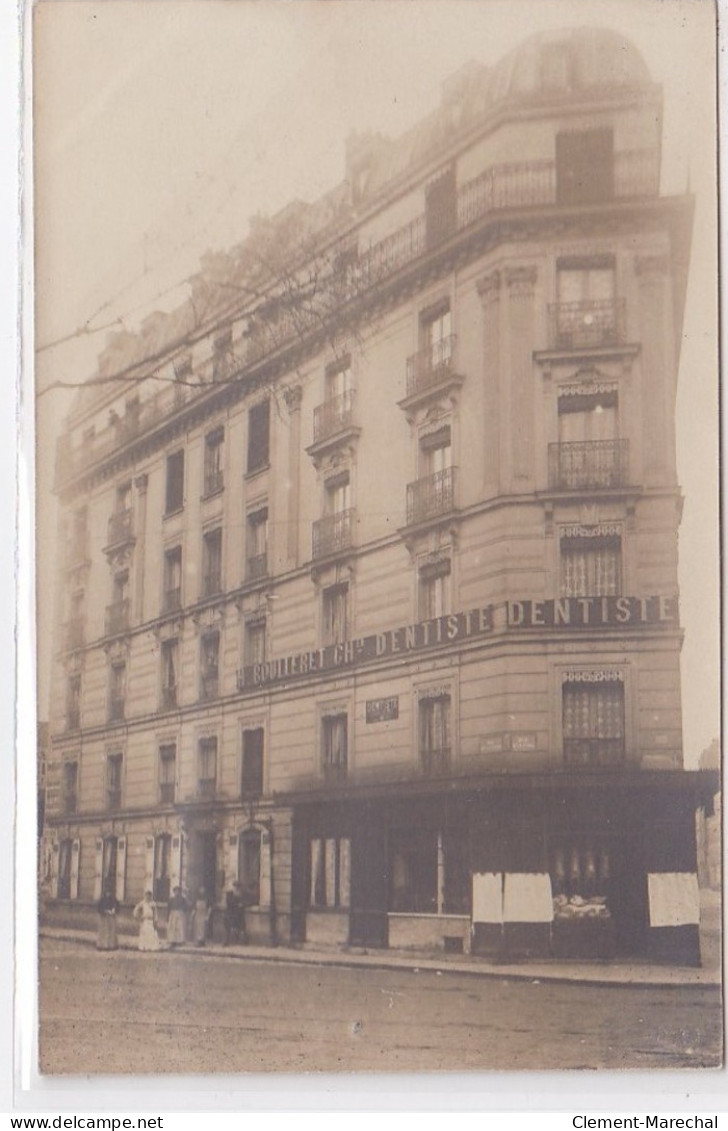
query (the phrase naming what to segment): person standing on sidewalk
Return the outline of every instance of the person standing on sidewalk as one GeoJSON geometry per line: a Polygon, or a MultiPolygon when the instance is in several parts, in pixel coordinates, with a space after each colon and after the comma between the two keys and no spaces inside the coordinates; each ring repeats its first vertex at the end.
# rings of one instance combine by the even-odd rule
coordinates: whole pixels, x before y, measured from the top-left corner
{"type": "Polygon", "coordinates": [[[138,920],[140,924],[138,948],[144,951],[157,951],[161,949],[161,945],[157,930],[157,908],[151,891],[146,891],[143,900],[137,904],[133,912],[134,918],[138,920]]]}
{"type": "Polygon", "coordinates": [[[238,945],[246,943],[245,916],[245,909],[240,884],[236,881],[226,893],[224,920],[225,936],[224,945],[228,946],[234,940],[238,945]]]}
{"type": "Polygon", "coordinates": [[[198,891],[197,897],[192,915],[192,932],[194,944],[199,947],[203,947],[207,939],[210,920],[212,909],[205,889],[202,885],[198,891]]]}
{"type": "Polygon", "coordinates": [[[99,917],[97,941],[96,946],[97,950],[109,951],[118,949],[117,921],[116,917],[120,906],[111,887],[107,886],[97,904],[97,910],[99,917]]]}
{"type": "Polygon", "coordinates": [[[172,947],[185,943],[187,931],[187,921],[188,905],[179,885],[174,890],[168,904],[167,942],[172,947]]]}

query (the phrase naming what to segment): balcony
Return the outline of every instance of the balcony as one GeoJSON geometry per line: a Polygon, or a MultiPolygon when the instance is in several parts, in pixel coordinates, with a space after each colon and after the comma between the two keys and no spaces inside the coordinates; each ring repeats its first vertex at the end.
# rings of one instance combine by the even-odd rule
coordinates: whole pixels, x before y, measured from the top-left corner
{"type": "Polygon", "coordinates": [[[219,695],[219,676],[217,672],[202,675],[200,685],[200,699],[204,701],[215,700],[219,695]]]}
{"type": "Polygon", "coordinates": [[[423,774],[436,776],[450,772],[451,755],[451,751],[450,747],[440,747],[442,748],[432,749],[427,748],[420,751],[420,764],[423,774]]]}
{"type": "Polygon", "coordinates": [[[222,491],[224,486],[224,477],[222,469],[212,472],[207,472],[205,476],[203,488],[203,500],[222,491]]]}
{"type": "Polygon", "coordinates": [[[181,587],[177,586],[166,590],[163,595],[163,613],[169,613],[181,610],[181,587]]]}
{"type": "Polygon", "coordinates": [[[623,487],[629,484],[629,442],[625,440],[594,440],[589,441],[549,444],[548,459],[549,487],[553,490],[579,490],[584,491],[623,487]]]}
{"type": "Polygon", "coordinates": [[[106,635],[112,635],[126,632],[129,628],[129,620],[130,606],[129,599],[125,598],[114,602],[106,607],[105,628],[106,635]]]}
{"type": "Polygon", "coordinates": [[[314,559],[321,559],[344,551],[352,547],[355,524],[355,508],[350,508],[324,517],[313,524],[312,537],[312,555],[314,559]]]}
{"type": "Polygon", "coordinates": [[[197,787],[197,800],[213,800],[216,795],[216,778],[203,778],[198,780],[197,787]]]}
{"type": "Polygon", "coordinates": [[[353,419],[355,395],[354,390],[350,389],[340,395],[328,399],[314,409],[314,444],[317,444],[347,429],[353,425],[353,419]]]}
{"type": "Polygon", "coordinates": [[[593,768],[617,766],[623,764],[625,756],[624,738],[565,738],[563,746],[565,763],[571,767],[593,768]]]}
{"type": "Polygon", "coordinates": [[[176,686],[162,687],[162,709],[166,710],[175,709],[178,705],[178,695],[176,686]]]}
{"type": "Polygon", "coordinates": [[[549,321],[549,347],[555,350],[569,350],[596,348],[625,344],[626,339],[626,308],[624,299],[608,299],[550,304],[548,309],[549,321]]]}
{"type": "Polygon", "coordinates": [[[164,782],[160,784],[160,804],[173,804],[175,800],[175,782],[164,782]]]}
{"type": "Polygon", "coordinates": [[[134,539],[133,530],[133,516],[131,508],[128,508],[112,514],[108,521],[107,540],[107,548],[118,546],[130,541],[134,539]]]}
{"type": "Polygon", "coordinates": [[[247,559],[246,566],[246,580],[250,582],[258,580],[267,577],[268,571],[268,560],[267,551],[263,553],[251,556],[247,559]]]}
{"type": "Polygon", "coordinates": [[[85,643],[85,624],[83,618],[76,617],[69,620],[64,627],[63,634],[63,642],[65,650],[72,650],[82,648],[85,643]]]}
{"type": "Polygon", "coordinates": [[[108,811],[118,811],[121,807],[121,788],[107,788],[107,803],[106,807],[108,811]]]}
{"type": "Polygon", "coordinates": [[[457,212],[459,228],[463,228],[493,211],[554,203],[556,199],[556,167],[554,162],[549,160],[513,163],[490,167],[461,187],[458,192],[457,212]]]}
{"type": "Polygon", "coordinates": [[[455,509],[455,478],[456,468],[450,467],[415,481],[407,485],[407,526],[414,526],[449,513],[455,509]]]}
{"type": "Polygon", "coordinates": [[[122,721],[125,717],[125,697],[115,696],[117,697],[111,697],[109,701],[108,718],[110,722],[122,721]]]}

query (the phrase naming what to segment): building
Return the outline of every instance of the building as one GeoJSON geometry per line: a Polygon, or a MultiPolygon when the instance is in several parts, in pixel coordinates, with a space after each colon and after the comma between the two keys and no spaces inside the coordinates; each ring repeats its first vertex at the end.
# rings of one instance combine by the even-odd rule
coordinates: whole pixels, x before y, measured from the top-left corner
{"type": "Polygon", "coordinates": [[[491,69],[470,63],[445,84],[439,109],[403,137],[351,136],[343,184],[312,205],[295,202],[226,255],[207,256],[178,311],[148,316],[138,334],[114,334],[69,416],[57,457],[61,569],[46,820],[55,906],[91,904],[108,882],[126,904],[150,887],[161,903],[178,883],[218,902],[235,878],[246,889],[250,937],[334,945],[420,947],[507,956],[640,954],[698,962],[695,811],[710,795],[703,776],[682,769],[677,542],[682,500],[676,476],[674,406],[692,222],[692,198],[660,196],[661,94],[632,44],[614,32],[583,29],[531,38],[491,69]]]}

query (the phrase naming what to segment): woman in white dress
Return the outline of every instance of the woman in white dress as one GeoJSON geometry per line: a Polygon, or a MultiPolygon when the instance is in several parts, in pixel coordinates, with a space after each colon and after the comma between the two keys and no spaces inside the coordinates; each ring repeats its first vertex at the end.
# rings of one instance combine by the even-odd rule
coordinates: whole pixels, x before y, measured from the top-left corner
{"type": "Polygon", "coordinates": [[[146,891],[143,900],[137,904],[133,912],[134,918],[140,922],[138,946],[139,950],[148,951],[155,951],[161,949],[161,945],[157,930],[157,910],[151,891],[146,891]]]}

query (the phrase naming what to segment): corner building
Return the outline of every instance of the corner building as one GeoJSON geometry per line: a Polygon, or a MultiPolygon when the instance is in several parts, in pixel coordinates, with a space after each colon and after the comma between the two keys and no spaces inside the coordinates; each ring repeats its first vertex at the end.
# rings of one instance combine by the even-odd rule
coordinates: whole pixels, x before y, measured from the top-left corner
{"type": "Polygon", "coordinates": [[[445,84],[440,108],[398,140],[365,134],[348,139],[345,182],[313,205],[295,202],[227,254],[206,256],[180,309],[149,315],[137,335],[114,334],[99,359],[98,382],[82,388],[57,449],[57,488],[62,510],[57,639],[44,851],[52,906],[90,904],[110,882],[124,904],[151,888],[163,904],[176,883],[219,903],[235,878],[246,890],[250,939],[471,952],[492,957],[636,955],[699,962],[694,812],[710,795],[700,774],[682,769],[677,539],[682,504],[675,464],[675,391],[691,235],[692,199],[660,196],[661,94],[631,43],[611,31],[575,30],[530,39],[491,69],[471,63],[445,84]]]}

